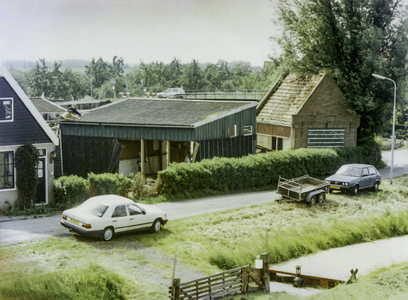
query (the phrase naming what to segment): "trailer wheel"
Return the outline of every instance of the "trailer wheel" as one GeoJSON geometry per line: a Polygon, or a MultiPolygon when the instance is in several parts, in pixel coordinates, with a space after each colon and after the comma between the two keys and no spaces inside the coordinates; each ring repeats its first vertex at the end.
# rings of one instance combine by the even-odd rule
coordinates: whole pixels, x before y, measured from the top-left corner
{"type": "Polygon", "coordinates": [[[319,203],[323,203],[325,200],[325,194],[324,192],[317,195],[317,202],[319,203]]]}
{"type": "Polygon", "coordinates": [[[316,203],[316,195],[314,195],[310,198],[309,205],[312,206],[316,203]]]}

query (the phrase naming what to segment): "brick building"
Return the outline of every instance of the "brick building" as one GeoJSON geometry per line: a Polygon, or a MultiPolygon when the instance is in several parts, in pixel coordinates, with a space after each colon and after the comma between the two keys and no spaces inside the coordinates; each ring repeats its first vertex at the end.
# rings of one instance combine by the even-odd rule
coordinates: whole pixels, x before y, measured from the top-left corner
{"type": "Polygon", "coordinates": [[[360,124],[360,118],[352,108],[346,103],[344,95],[335,81],[327,71],[318,75],[300,75],[290,74],[277,81],[257,107],[257,145],[272,150],[282,150],[302,148],[319,148],[353,146],[357,146],[357,129],[360,124]]]}

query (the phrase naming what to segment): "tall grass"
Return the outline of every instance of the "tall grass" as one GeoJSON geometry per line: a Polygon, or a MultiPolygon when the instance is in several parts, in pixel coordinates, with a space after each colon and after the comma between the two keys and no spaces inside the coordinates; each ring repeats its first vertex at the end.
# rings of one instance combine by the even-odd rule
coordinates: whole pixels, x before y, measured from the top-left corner
{"type": "MultiPolygon", "coordinates": [[[[330,223],[318,221],[314,221],[297,226],[284,230],[273,229],[269,233],[268,251],[270,264],[278,263],[323,250],[382,239],[401,235],[408,234],[408,211],[402,211],[391,213],[388,212],[382,215],[373,216],[361,218],[346,218],[330,223]]],[[[227,269],[253,262],[257,254],[261,253],[266,251],[265,238],[265,232],[258,232],[250,238],[244,241],[232,249],[228,248],[226,244],[215,246],[210,257],[210,262],[222,269],[227,269]]]]}
{"type": "Polygon", "coordinates": [[[342,194],[334,194],[328,195],[326,202],[322,204],[310,207],[303,203],[271,203],[210,214],[172,221],[167,224],[164,231],[153,239],[142,239],[143,243],[163,250],[169,254],[177,253],[178,257],[184,261],[197,266],[207,273],[211,273],[217,270],[227,269],[252,263],[258,254],[266,252],[266,231],[268,231],[268,243],[269,261],[274,264],[323,250],[408,234],[408,177],[396,178],[394,186],[384,181],[379,192],[363,192],[354,197],[342,194]]]}
{"type": "Polygon", "coordinates": [[[167,295],[167,291],[146,279],[146,275],[141,269],[145,270],[150,268],[134,268],[147,263],[145,258],[137,251],[131,241],[121,243],[109,244],[97,241],[72,236],[65,238],[55,238],[23,244],[8,245],[0,248],[0,299],[109,299],[164,299],[167,295]]]}
{"type": "Polygon", "coordinates": [[[29,276],[25,276],[5,286],[1,287],[0,292],[2,296],[8,299],[37,299],[41,300],[58,299],[64,300],[85,299],[119,299],[117,300],[127,299],[126,292],[125,279],[121,276],[100,266],[94,265],[88,267],[79,269],[73,268],[65,268],[59,272],[47,272],[39,274],[33,274],[29,276]]]}

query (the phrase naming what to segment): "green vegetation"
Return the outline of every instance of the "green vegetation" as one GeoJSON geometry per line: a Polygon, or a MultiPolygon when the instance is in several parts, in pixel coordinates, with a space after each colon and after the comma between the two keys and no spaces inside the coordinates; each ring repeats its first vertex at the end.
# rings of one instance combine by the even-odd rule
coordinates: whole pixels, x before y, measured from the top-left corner
{"type": "Polygon", "coordinates": [[[317,73],[323,69],[329,69],[344,93],[347,100],[361,118],[361,123],[358,129],[359,139],[382,132],[391,118],[394,93],[391,82],[373,78],[371,74],[376,73],[394,80],[399,88],[397,90],[397,101],[403,105],[405,101],[405,87],[407,79],[408,39],[407,31],[408,18],[404,4],[400,0],[380,1],[358,0],[316,0],[296,1],[287,0],[278,2],[278,19],[283,28],[281,37],[273,37],[283,49],[283,54],[279,60],[289,70],[304,74],[317,73]]]}
{"type": "Polygon", "coordinates": [[[161,185],[160,193],[166,195],[180,195],[181,199],[184,195],[211,189],[222,192],[243,190],[267,186],[276,185],[280,176],[287,178],[292,178],[308,174],[315,177],[324,177],[333,173],[342,165],[346,163],[365,163],[374,165],[378,167],[383,167],[381,160],[381,151],[379,145],[372,140],[358,147],[350,147],[327,149],[300,149],[289,151],[279,151],[247,156],[240,158],[216,158],[204,160],[193,164],[171,164],[169,168],[158,173],[161,185]]]}
{"type": "Polygon", "coordinates": [[[128,195],[129,191],[133,184],[133,181],[122,174],[112,174],[110,173],[96,174],[92,173],[89,173],[87,178],[89,183],[88,194],[90,197],[100,195],[114,194],[117,195],[124,196],[124,197],[128,195]]]}
{"type": "MultiPolygon", "coordinates": [[[[124,254],[116,257],[112,256],[112,250],[101,242],[78,240],[72,236],[71,238],[51,239],[25,245],[13,245],[2,248],[0,263],[2,271],[2,279],[0,283],[0,299],[98,299],[164,299],[166,292],[162,291],[152,284],[143,280],[144,274],[133,276],[132,272],[137,271],[123,261],[124,254]]],[[[133,256],[127,263],[135,263],[140,259],[133,256]]]]}
{"type": "Polygon", "coordinates": [[[160,249],[168,253],[177,253],[180,258],[200,267],[205,270],[211,270],[214,265],[221,269],[231,268],[252,262],[257,255],[265,251],[265,230],[269,230],[269,258],[271,263],[277,263],[327,249],[376,240],[401,235],[408,233],[408,190],[407,186],[408,177],[397,179],[397,184],[390,185],[385,181],[381,186],[381,190],[377,193],[363,193],[355,197],[342,194],[333,194],[328,196],[325,203],[310,208],[304,203],[273,203],[221,212],[203,216],[178,220],[170,222],[166,228],[172,234],[163,233],[153,240],[145,236],[141,242],[150,246],[155,245],[160,249]]]}
{"type": "Polygon", "coordinates": [[[11,285],[2,288],[2,294],[11,299],[91,299],[127,299],[125,285],[126,281],[120,276],[97,265],[90,265],[89,267],[75,268],[72,269],[68,268],[61,272],[47,272],[40,274],[33,274],[22,279],[18,279],[11,285]]]}
{"type": "Polygon", "coordinates": [[[29,208],[33,204],[31,200],[36,198],[37,186],[37,175],[38,153],[37,149],[32,145],[24,145],[17,148],[15,156],[16,156],[16,184],[18,192],[18,197],[17,202],[20,209],[29,208]]]}
{"type": "Polygon", "coordinates": [[[54,201],[58,204],[69,203],[72,205],[83,202],[86,198],[88,181],[85,179],[75,175],[69,176],[63,176],[59,178],[54,181],[54,201]]]}
{"type": "MultiPolygon", "coordinates": [[[[114,241],[108,243],[72,235],[30,243],[24,243],[0,247],[2,254],[0,265],[5,279],[0,282],[0,295],[15,295],[17,299],[32,299],[23,297],[25,292],[39,297],[46,292],[43,280],[53,289],[67,278],[71,283],[61,291],[69,293],[74,292],[77,298],[100,297],[101,293],[117,292],[112,299],[162,299],[167,298],[167,290],[172,274],[172,258],[177,252],[178,262],[175,273],[183,281],[214,273],[226,268],[252,263],[256,256],[265,251],[265,234],[268,230],[269,256],[271,262],[280,262],[325,249],[408,234],[408,176],[395,178],[393,186],[386,181],[381,184],[379,192],[362,192],[355,196],[339,193],[330,194],[324,203],[310,207],[304,203],[295,202],[271,203],[171,221],[158,234],[136,233],[117,236],[114,241]],[[75,285],[83,280],[87,273],[96,283],[88,288],[75,285]],[[107,288],[107,282],[112,282],[112,288],[107,288]],[[95,287],[100,291],[99,295],[94,291],[95,287]]],[[[388,292],[388,286],[392,287],[393,268],[375,279],[361,280],[355,285],[343,286],[321,293],[322,300],[327,293],[335,298],[343,293],[359,293],[358,284],[362,283],[359,292],[364,293],[364,289],[373,288],[377,289],[381,295],[388,292]],[[385,278],[386,286],[382,287],[380,278],[385,278]]],[[[394,279],[397,289],[391,293],[398,295],[406,291],[400,285],[400,279],[394,279]]],[[[261,298],[266,296],[275,297],[283,295],[260,295],[253,299],[283,299],[281,298],[261,298]]]]}
{"type": "Polygon", "coordinates": [[[45,98],[71,100],[77,100],[91,96],[98,99],[114,99],[111,80],[115,80],[116,92],[130,92],[131,96],[144,96],[144,88],[150,93],[161,92],[168,88],[183,86],[186,90],[209,89],[268,89],[275,79],[269,72],[254,72],[249,65],[242,63],[229,63],[222,61],[216,64],[208,64],[204,65],[193,59],[191,63],[184,64],[175,57],[171,63],[156,62],[146,63],[141,61],[140,65],[125,74],[124,68],[129,66],[125,65],[123,58],[118,58],[114,56],[111,63],[100,58],[98,59],[92,58],[89,64],[85,66],[85,72],[74,71],[70,68],[63,70],[64,66],[60,63],[54,62],[51,66],[43,58],[36,63],[33,68],[25,72],[11,67],[10,71],[26,93],[34,97],[39,97],[44,93],[45,98]],[[92,79],[92,92],[91,89],[91,77],[92,79]]]}

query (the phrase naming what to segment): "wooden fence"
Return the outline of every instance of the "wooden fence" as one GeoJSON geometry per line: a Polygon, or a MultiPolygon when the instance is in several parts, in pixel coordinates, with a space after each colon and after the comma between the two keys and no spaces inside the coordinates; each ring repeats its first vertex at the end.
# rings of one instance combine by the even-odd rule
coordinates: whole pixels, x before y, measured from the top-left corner
{"type": "Polygon", "coordinates": [[[234,294],[245,294],[249,291],[262,290],[269,292],[269,269],[268,262],[265,260],[267,256],[262,254],[263,265],[263,269],[256,269],[249,265],[240,267],[215,274],[210,276],[204,277],[186,282],[180,284],[180,278],[174,278],[171,287],[169,287],[170,299],[173,300],[181,300],[186,299],[193,300],[206,299],[211,300],[234,294]]]}

